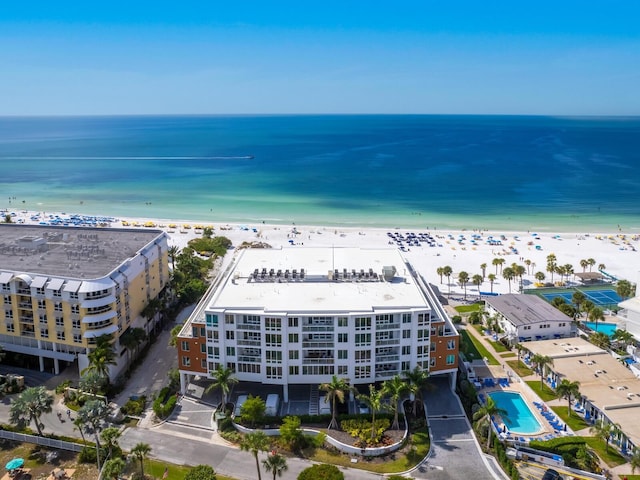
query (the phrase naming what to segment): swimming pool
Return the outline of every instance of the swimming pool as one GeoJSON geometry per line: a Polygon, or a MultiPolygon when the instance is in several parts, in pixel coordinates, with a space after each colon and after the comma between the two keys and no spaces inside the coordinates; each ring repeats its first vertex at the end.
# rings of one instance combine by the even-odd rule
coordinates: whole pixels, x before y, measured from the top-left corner
{"type": "Polygon", "coordinates": [[[599,332],[604,333],[610,337],[613,335],[617,328],[617,324],[613,323],[598,322],[596,327],[596,322],[584,322],[584,325],[591,329],[591,330],[599,332]]]}
{"type": "Polygon", "coordinates": [[[522,434],[535,434],[541,431],[542,427],[531,410],[522,397],[518,392],[510,392],[498,391],[487,394],[493,399],[497,406],[507,412],[507,418],[502,419],[511,432],[522,434]]]}

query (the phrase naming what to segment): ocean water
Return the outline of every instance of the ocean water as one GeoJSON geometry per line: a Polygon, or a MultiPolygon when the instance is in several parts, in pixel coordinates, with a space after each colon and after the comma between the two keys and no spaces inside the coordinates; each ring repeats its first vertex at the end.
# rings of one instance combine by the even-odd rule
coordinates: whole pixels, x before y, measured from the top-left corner
{"type": "Polygon", "coordinates": [[[420,115],[309,116],[150,116],[108,117],[0,117],[0,208],[221,222],[300,224],[430,228],[474,228],[557,231],[640,231],[640,118],[566,118],[510,116],[456,116],[420,115]]]}

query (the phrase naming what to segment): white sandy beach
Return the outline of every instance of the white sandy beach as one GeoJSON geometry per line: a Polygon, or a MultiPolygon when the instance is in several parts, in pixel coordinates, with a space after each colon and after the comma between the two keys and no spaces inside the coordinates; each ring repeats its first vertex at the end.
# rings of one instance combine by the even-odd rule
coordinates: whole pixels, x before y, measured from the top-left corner
{"type": "MultiPolygon", "coordinates": [[[[535,272],[542,271],[547,277],[545,281],[551,281],[550,273],[546,272],[547,256],[552,253],[556,256],[558,265],[572,264],[574,272],[583,272],[579,260],[593,258],[596,263],[590,271],[597,271],[599,265],[604,263],[606,272],[620,279],[626,279],[634,283],[638,281],[640,266],[640,236],[621,232],[566,233],[558,234],[525,232],[487,231],[450,231],[430,230],[435,246],[422,242],[420,246],[408,246],[406,242],[404,256],[426,279],[446,293],[450,290],[445,276],[442,285],[436,271],[438,267],[451,266],[453,273],[450,278],[452,295],[459,296],[463,294],[463,289],[457,281],[459,271],[467,271],[470,280],[466,288],[468,297],[478,296],[478,288],[470,282],[474,274],[482,274],[481,264],[487,263],[486,274],[497,272],[492,262],[494,258],[504,258],[504,267],[515,263],[526,267],[526,259],[531,261],[529,272],[523,276],[524,288],[533,287],[535,272]],[[490,238],[500,241],[502,245],[491,245],[486,241],[490,238]],[[475,234],[475,243],[470,242],[475,234]]],[[[297,225],[256,225],[222,224],[162,219],[136,218],[121,218],[110,224],[111,227],[146,228],[154,225],[168,232],[170,244],[183,248],[189,240],[202,235],[202,230],[195,226],[208,226],[214,228],[214,235],[224,235],[232,241],[235,247],[245,242],[264,242],[275,248],[298,248],[319,246],[375,248],[383,247],[398,248],[387,233],[427,233],[427,230],[338,228],[297,225]]],[[[69,215],[23,211],[16,214],[13,221],[29,224],[37,224],[53,215],[64,217],[69,215]]],[[[502,276],[498,267],[496,280],[492,290],[497,293],[509,293],[509,284],[502,276]]],[[[488,293],[492,288],[486,279],[479,290],[488,293]]],[[[511,281],[511,292],[517,292],[517,281],[511,281]]],[[[578,279],[570,275],[569,281],[575,285],[578,279]]],[[[559,280],[556,273],[554,281],[559,280]]]]}

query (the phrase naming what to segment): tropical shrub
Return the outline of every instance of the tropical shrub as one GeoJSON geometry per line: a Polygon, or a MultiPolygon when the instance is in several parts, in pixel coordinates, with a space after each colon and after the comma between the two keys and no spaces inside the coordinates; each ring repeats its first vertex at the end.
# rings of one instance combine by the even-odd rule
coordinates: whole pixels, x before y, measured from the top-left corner
{"type": "Polygon", "coordinates": [[[316,464],[304,470],[298,475],[297,480],[344,480],[344,475],[336,466],[327,464],[316,464]]]}

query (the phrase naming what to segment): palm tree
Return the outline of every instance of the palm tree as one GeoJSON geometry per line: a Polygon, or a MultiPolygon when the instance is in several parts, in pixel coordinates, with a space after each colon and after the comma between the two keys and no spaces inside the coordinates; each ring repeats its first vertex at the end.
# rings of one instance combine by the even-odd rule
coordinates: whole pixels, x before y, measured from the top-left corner
{"type": "Polygon", "coordinates": [[[83,424],[90,426],[93,432],[96,444],[96,457],[98,469],[100,471],[100,454],[101,446],[99,433],[101,432],[103,422],[111,412],[111,408],[104,402],[101,400],[93,399],[85,402],[85,404],[77,411],[77,416],[83,424]]]}
{"type": "Polygon", "coordinates": [[[596,437],[600,439],[605,442],[605,448],[608,453],[608,447],[611,437],[612,429],[610,424],[605,424],[604,418],[601,418],[598,422],[594,423],[590,428],[590,432],[596,437]]]}
{"type": "Polygon", "coordinates": [[[282,455],[276,453],[272,453],[262,462],[264,469],[268,472],[273,472],[273,480],[275,480],[277,476],[281,476],[288,468],[286,458],[282,455]]]}
{"type": "Polygon", "coordinates": [[[546,277],[544,273],[539,271],[535,273],[534,278],[540,283],[542,283],[545,279],[546,277]]]}
{"type": "Polygon", "coordinates": [[[595,259],[591,258],[587,259],[587,261],[589,266],[589,270],[591,271],[593,266],[597,263],[596,262],[595,259]]]}
{"type": "Polygon", "coordinates": [[[222,410],[226,409],[227,400],[228,396],[232,389],[239,381],[237,377],[236,378],[232,369],[221,366],[223,365],[218,365],[218,367],[214,373],[214,382],[206,388],[205,393],[207,393],[213,390],[220,390],[222,394],[222,410]]]}
{"type": "Polygon", "coordinates": [[[571,404],[573,398],[578,398],[580,395],[579,388],[581,384],[577,381],[571,381],[565,378],[561,380],[560,384],[558,384],[555,390],[557,395],[562,398],[566,398],[568,401],[568,416],[571,416],[571,410],[572,412],[571,404]]]}
{"type": "Polygon", "coordinates": [[[458,275],[458,279],[459,283],[463,286],[464,290],[464,298],[466,301],[466,284],[468,283],[469,279],[469,274],[464,271],[460,271],[458,275]]]}
{"type": "Polygon", "coordinates": [[[595,306],[589,310],[587,318],[591,320],[591,321],[595,321],[595,329],[594,329],[597,333],[598,329],[598,321],[603,321],[604,319],[604,313],[602,309],[599,307],[595,306]]]}
{"type": "Polygon", "coordinates": [[[640,467],[640,449],[636,449],[630,459],[629,463],[631,467],[632,471],[632,474],[635,474],[635,470],[640,467]]]}
{"type": "Polygon", "coordinates": [[[121,432],[119,428],[115,427],[107,427],[101,432],[101,437],[108,449],[108,458],[112,458],[113,449],[118,447],[118,440],[121,436],[121,432]]]}
{"type": "Polygon", "coordinates": [[[364,402],[369,406],[371,410],[372,418],[371,439],[375,439],[376,427],[375,421],[376,413],[381,411],[383,407],[382,399],[383,399],[383,390],[377,390],[373,384],[369,384],[369,395],[362,394],[357,397],[364,402]]]}
{"type": "Polygon", "coordinates": [[[413,396],[413,412],[417,415],[418,398],[422,402],[423,398],[422,393],[423,388],[426,386],[429,375],[428,370],[423,370],[420,366],[416,366],[413,370],[405,371],[404,376],[409,383],[408,388],[409,393],[413,396]]]}
{"type": "Polygon", "coordinates": [[[589,336],[589,341],[593,344],[600,348],[605,349],[610,349],[610,339],[608,335],[602,332],[595,332],[589,336]]]}
{"type": "Polygon", "coordinates": [[[614,335],[613,333],[612,339],[622,343],[625,349],[629,344],[633,342],[635,337],[631,333],[626,330],[621,329],[619,330],[615,330],[614,335]]]}
{"type": "Polygon", "coordinates": [[[482,278],[484,282],[484,280],[486,275],[486,271],[487,265],[486,263],[482,263],[480,266],[482,273],[482,278]]]}
{"type": "Polygon", "coordinates": [[[476,274],[472,276],[472,282],[478,289],[478,293],[480,296],[480,287],[484,280],[482,275],[476,274]]]}
{"type": "Polygon", "coordinates": [[[114,480],[118,480],[121,476],[126,466],[125,461],[121,458],[114,458],[106,461],[102,470],[102,475],[107,478],[110,478],[114,480]]]}
{"type": "Polygon", "coordinates": [[[22,428],[34,421],[39,436],[43,436],[40,419],[43,413],[51,413],[54,398],[43,386],[27,388],[16,398],[11,402],[10,411],[10,422],[22,428]]]}
{"type": "Polygon", "coordinates": [[[580,265],[583,269],[583,272],[586,272],[586,268],[590,265],[589,264],[588,260],[584,259],[583,259],[579,261],[580,265]]]}
{"type": "Polygon", "coordinates": [[[452,268],[450,266],[447,266],[443,267],[443,274],[447,277],[448,281],[448,287],[449,297],[451,288],[450,278],[453,272],[452,268]]]}
{"type": "Polygon", "coordinates": [[[487,423],[488,427],[487,442],[487,450],[489,450],[491,445],[492,431],[491,420],[493,416],[497,415],[501,416],[503,420],[508,418],[506,410],[500,408],[490,396],[487,396],[485,404],[480,407],[474,414],[473,417],[474,421],[487,423]]]}
{"type": "Polygon", "coordinates": [[[130,453],[136,457],[140,463],[141,478],[143,479],[145,478],[144,471],[144,460],[148,455],[151,451],[151,448],[149,444],[142,442],[138,442],[132,449],[130,453]]]}
{"type": "Polygon", "coordinates": [[[494,265],[496,267],[495,272],[496,276],[498,273],[498,267],[499,265],[502,272],[502,266],[505,262],[505,259],[496,257],[492,261],[492,265],[494,265]]]}
{"type": "Polygon", "coordinates": [[[514,270],[510,267],[505,267],[502,273],[504,279],[508,280],[509,289],[509,293],[511,293],[511,280],[513,280],[515,276],[515,274],[514,270]]]}
{"type": "Polygon", "coordinates": [[[494,283],[497,278],[498,277],[494,274],[489,274],[488,277],[487,277],[490,283],[491,291],[492,294],[493,292],[493,287],[494,283]]]}
{"type": "Polygon", "coordinates": [[[574,274],[574,269],[572,265],[570,264],[566,264],[562,267],[564,268],[564,273],[566,277],[566,281],[568,282],[569,280],[569,276],[573,274],[574,274]]]}
{"type": "Polygon", "coordinates": [[[79,383],[79,389],[83,392],[85,392],[93,396],[97,394],[102,390],[106,383],[105,379],[102,375],[95,371],[88,371],[85,375],[81,376],[79,383]]]}
{"type": "Polygon", "coordinates": [[[518,343],[517,342],[514,346],[514,347],[517,351],[517,359],[518,363],[520,362],[521,354],[523,350],[527,350],[526,349],[522,344],[518,343]]]}
{"type": "Polygon", "coordinates": [[[398,430],[399,428],[399,413],[400,407],[399,403],[402,395],[408,390],[408,386],[400,375],[396,375],[390,379],[382,383],[382,393],[391,396],[391,402],[394,413],[394,419],[391,428],[398,430]]]}
{"type": "Polygon", "coordinates": [[[586,299],[586,297],[583,292],[580,291],[576,291],[572,296],[572,303],[575,305],[576,309],[576,315],[579,316],[580,312],[580,308],[583,304],[586,299]]]}
{"type": "Polygon", "coordinates": [[[258,480],[261,480],[261,472],[258,457],[258,453],[262,451],[268,451],[270,444],[269,437],[261,430],[256,430],[252,432],[244,435],[240,443],[240,447],[242,451],[250,452],[254,457],[258,474],[258,480]]]}
{"type": "Polygon", "coordinates": [[[74,427],[74,431],[76,428],[79,432],[84,443],[86,444],[86,439],[84,435],[84,423],[82,418],[78,417],[76,417],[73,421],[74,427]]]}
{"type": "Polygon", "coordinates": [[[116,356],[111,342],[112,338],[110,335],[101,335],[96,340],[96,347],[86,355],[89,361],[89,365],[80,373],[83,375],[89,372],[95,372],[101,375],[109,384],[109,367],[113,365],[117,365],[116,356]]]}
{"type": "Polygon", "coordinates": [[[175,245],[173,245],[168,248],[167,252],[172,264],[172,270],[175,270],[175,261],[180,251],[179,247],[175,245]]]}
{"type": "Polygon", "coordinates": [[[553,359],[548,356],[544,356],[540,354],[535,354],[531,359],[532,363],[534,363],[539,371],[540,376],[541,380],[541,391],[544,383],[544,373],[545,368],[549,365],[553,365],[553,359]]]}
{"type": "Polygon", "coordinates": [[[619,296],[623,298],[623,300],[628,298],[631,296],[633,287],[631,283],[627,280],[619,280],[617,283],[616,288],[616,292],[619,296]]]}
{"type": "Polygon", "coordinates": [[[598,270],[601,271],[605,270],[606,269],[606,265],[604,263],[600,263],[598,266],[598,270]]]}
{"type": "Polygon", "coordinates": [[[526,259],[524,262],[526,266],[527,271],[527,275],[531,274],[530,273],[530,268],[532,264],[532,261],[530,259],[526,259]]]}
{"type": "Polygon", "coordinates": [[[119,344],[126,348],[127,352],[127,363],[129,363],[131,359],[131,355],[133,352],[137,352],[138,347],[147,339],[147,335],[144,329],[140,328],[128,328],[119,338],[119,344]]]}
{"type": "Polygon", "coordinates": [[[547,262],[546,271],[550,273],[551,273],[551,281],[553,284],[553,276],[555,272],[556,274],[557,268],[556,258],[554,254],[551,254],[547,256],[547,262]]]}
{"type": "Polygon", "coordinates": [[[438,274],[440,278],[440,282],[442,285],[443,280],[444,268],[442,267],[438,267],[436,270],[437,276],[438,274]]]}
{"type": "Polygon", "coordinates": [[[522,290],[522,286],[523,276],[526,270],[524,266],[520,265],[515,265],[513,268],[515,275],[519,278],[520,282],[520,291],[522,290]]]}
{"type": "Polygon", "coordinates": [[[332,417],[328,429],[337,429],[338,427],[336,416],[337,416],[337,411],[336,400],[344,404],[345,393],[351,390],[348,379],[340,378],[334,375],[331,382],[320,384],[319,389],[327,393],[326,400],[331,403],[331,409],[332,417]]]}

